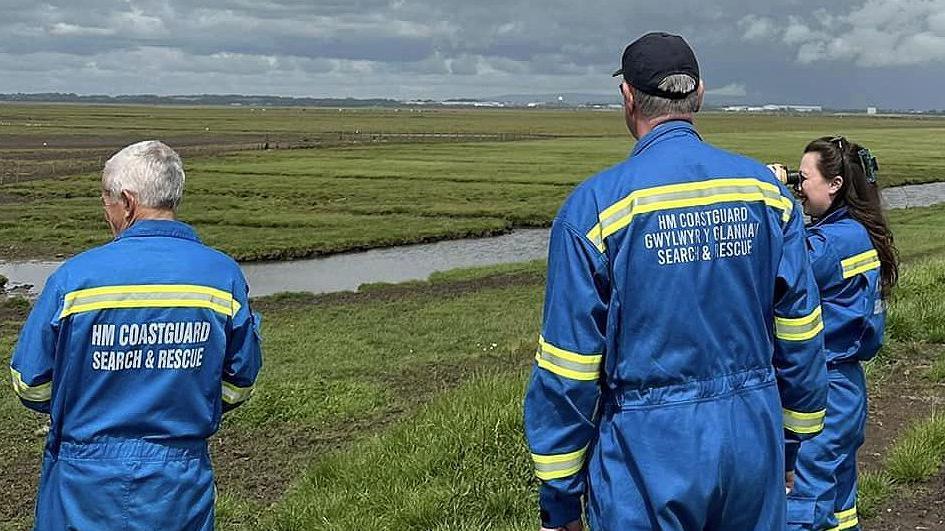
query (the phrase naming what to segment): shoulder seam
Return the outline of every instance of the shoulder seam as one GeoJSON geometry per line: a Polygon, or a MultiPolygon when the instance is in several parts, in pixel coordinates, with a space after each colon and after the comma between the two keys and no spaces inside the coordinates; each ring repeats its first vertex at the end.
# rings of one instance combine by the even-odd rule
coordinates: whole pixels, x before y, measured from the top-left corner
{"type": "Polygon", "coordinates": [[[587,235],[582,233],[568,221],[558,217],[554,222],[561,223],[570,234],[580,241],[582,246],[593,255],[597,258],[598,262],[602,265],[606,265],[608,263],[608,259],[606,253],[601,251],[588,239],[587,235]]]}

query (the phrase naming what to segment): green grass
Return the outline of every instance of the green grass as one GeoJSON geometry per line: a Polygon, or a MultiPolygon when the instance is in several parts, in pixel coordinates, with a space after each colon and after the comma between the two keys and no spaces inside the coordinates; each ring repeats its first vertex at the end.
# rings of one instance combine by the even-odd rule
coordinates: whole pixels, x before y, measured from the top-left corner
{"type": "Polygon", "coordinates": [[[893,479],[884,471],[866,471],[859,474],[858,478],[857,507],[857,512],[862,516],[867,518],[876,514],[878,510],[895,492],[896,485],[893,479]]]}
{"type": "MultiPolygon", "coordinates": [[[[494,234],[516,227],[548,225],[562,201],[577,183],[626,157],[632,146],[618,113],[566,111],[454,111],[408,112],[279,109],[263,116],[248,116],[249,109],[26,107],[0,107],[0,123],[7,112],[8,123],[44,123],[43,128],[3,129],[12,135],[0,143],[29,139],[38,131],[64,135],[109,134],[141,133],[196,134],[206,122],[214,133],[238,134],[280,127],[297,134],[374,128],[419,131],[426,127],[466,133],[501,132],[550,134],[561,138],[510,142],[443,143],[356,146],[321,149],[261,151],[187,158],[188,182],[181,217],[196,226],[207,242],[243,260],[283,259],[418,242],[494,234]]],[[[945,139],[945,120],[705,115],[697,121],[707,140],[763,160],[781,160],[795,166],[805,143],[815,137],[840,131],[870,146],[882,162],[882,184],[945,180],[945,159],[936,147],[945,139]]],[[[98,175],[89,173],[59,180],[0,185],[0,258],[67,256],[108,239],[100,209],[98,175]]],[[[943,251],[943,241],[908,235],[902,237],[917,240],[916,253],[943,251]]]]}
{"type": "Polygon", "coordinates": [[[895,292],[887,322],[887,330],[889,335],[899,341],[924,341],[934,343],[945,343],[945,262],[938,260],[907,264],[903,269],[903,275],[895,292]]]}
{"type": "MultiPolygon", "coordinates": [[[[225,418],[218,448],[240,447],[239,453],[219,452],[216,464],[221,473],[220,519],[222,528],[277,528],[530,529],[536,522],[535,490],[521,431],[521,399],[541,311],[543,263],[535,262],[435,274],[430,281],[393,286],[371,285],[364,294],[321,297],[282,295],[257,301],[264,314],[266,364],[254,399],[225,418]],[[239,470],[288,482],[285,495],[261,500],[239,475],[239,470]],[[485,277],[519,278],[519,282],[489,284],[485,277]]],[[[542,141],[355,147],[300,151],[258,152],[188,160],[188,193],[182,213],[210,243],[242,258],[285,257],[501,231],[513,226],[546,224],[572,186],[591,173],[624,157],[630,146],[614,113],[447,113],[431,118],[467,131],[531,131],[574,136],[542,141]]],[[[887,182],[909,179],[914,164],[924,179],[943,177],[931,144],[941,141],[936,121],[708,116],[702,129],[710,140],[767,159],[795,160],[806,139],[836,131],[876,141],[887,182]],[[902,147],[910,135],[918,143],[902,147]]],[[[98,204],[96,175],[0,187],[0,239],[4,256],[64,256],[107,239],[98,204]]],[[[896,344],[880,357],[884,364],[913,342],[941,342],[945,329],[945,206],[890,213],[905,264],[902,285],[890,311],[889,334],[896,344]]],[[[32,499],[42,439],[32,433],[42,422],[7,393],[0,395],[0,463],[20,495],[32,499]]],[[[76,136],[104,120],[112,124],[108,134],[174,132],[178,121],[204,115],[233,135],[249,127],[223,109],[159,111],[154,121],[141,120],[143,110],[106,107],[91,120],[80,108],[57,133],[76,136]]],[[[889,495],[891,482],[924,476],[940,458],[937,427],[908,434],[901,450],[889,456],[889,473],[864,476],[863,503],[876,505],[889,495]]],[[[5,363],[22,320],[0,311],[0,364],[5,363]]],[[[294,119],[294,132],[339,126],[321,111],[294,119]]],[[[27,527],[30,515],[12,504],[0,509],[0,527],[27,527]]],[[[402,126],[403,115],[365,112],[341,127],[359,127],[357,120],[402,126]]],[[[272,122],[283,124],[293,109],[272,122]]],[[[0,385],[10,385],[2,372],[0,385]]]]}
{"type": "Polygon", "coordinates": [[[913,426],[899,438],[887,456],[884,468],[893,480],[904,483],[917,483],[928,479],[939,472],[945,459],[945,414],[937,412],[929,419],[913,426]]]}
{"type": "MultiPolygon", "coordinates": [[[[257,301],[256,306],[264,314],[265,366],[252,401],[225,417],[215,462],[220,473],[221,521],[253,522],[269,513],[266,504],[252,497],[252,487],[241,483],[239,472],[250,466],[253,475],[292,482],[313,462],[318,463],[329,451],[380,431],[440,396],[444,391],[480,376],[494,375],[502,382],[518,380],[533,351],[542,295],[540,266],[527,265],[487,270],[489,275],[519,279],[515,283],[493,287],[479,284],[482,276],[469,271],[443,275],[433,282],[377,289],[368,294],[319,297],[286,294],[257,301]],[[260,460],[246,462],[246,454],[260,460]]],[[[0,436],[4,441],[0,464],[5,470],[19,470],[13,477],[20,500],[28,504],[34,495],[42,438],[32,432],[41,425],[41,418],[22,407],[11,392],[0,393],[0,436]]],[[[2,318],[13,311],[0,313],[0,364],[6,364],[22,319],[2,318]]],[[[0,526],[24,527],[30,515],[20,510],[14,519],[0,508],[0,526]]],[[[520,413],[506,403],[500,409],[508,422],[520,413]]],[[[1,373],[0,386],[10,386],[7,373],[1,373]]],[[[520,384],[508,396],[521,395],[520,384]]],[[[516,488],[527,494],[527,483],[516,488]]],[[[434,446],[428,446],[427,454],[435,455],[434,446]]],[[[505,467],[504,461],[496,461],[493,466],[505,467]]],[[[508,456],[519,451],[509,448],[508,456]]]]}
{"type": "Polygon", "coordinates": [[[536,500],[528,454],[522,435],[521,399],[524,390],[522,373],[477,378],[457,391],[445,394],[414,417],[380,436],[366,440],[345,452],[318,461],[306,470],[302,479],[261,527],[275,529],[385,529],[422,530],[481,529],[524,529],[533,526],[536,500]]]}
{"type": "Polygon", "coordinates": [[[912,495],[909,486],[927,481],[940,472],[945,461],[945,414],[934,412],[930,418],[913,423],[911,427],[900,435],[888,451],[879,470],[872,470],[861,473],[858,478],[858,492],[857,509],[862,516],[868,518],[874,515],[895,496],[907,497],[912,495]]]}

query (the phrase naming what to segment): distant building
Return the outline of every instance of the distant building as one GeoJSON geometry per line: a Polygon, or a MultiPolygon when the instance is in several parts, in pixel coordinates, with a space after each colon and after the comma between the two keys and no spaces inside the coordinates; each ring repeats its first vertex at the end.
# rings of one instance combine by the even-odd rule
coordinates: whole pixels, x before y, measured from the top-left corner
{"type": "Polygon", "coordinates": [[[767,104],[763,106],[749,106],[741,105],[724,107],[723,111],[730,112],[797,112],[802,113],[819,112],[823,111],[822,106],[816,105],[776,104],[767,104]]]}
{"type": "Polygon", "coordinates": [[[868,107],[866,111],[868,115],[873,115],[877,114],[877,108],[875,107],[868,107]]]}

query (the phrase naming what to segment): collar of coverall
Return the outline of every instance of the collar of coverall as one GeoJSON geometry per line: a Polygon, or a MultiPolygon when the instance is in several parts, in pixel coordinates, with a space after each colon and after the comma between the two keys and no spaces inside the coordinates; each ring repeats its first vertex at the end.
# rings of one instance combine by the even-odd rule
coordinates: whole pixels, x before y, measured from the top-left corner
{"type": "Polygon", "coordinates": [[[689,135],[695,136],[701,140],[701,137],[695,129],[694,125],[690,121],[679,119],[666,121],[658,125],[648,133],[638,140],[630,156],[637,155],[653,144],[664,139],[673,138],[680,136],[689,135]]]}
{"type": "Polygon", "coordinates": [[[175,220],[155,220],[141,220],[137,221],[117,236],[114,240],[133,237],[151,237],[151,236],[180,238],[199,242],[200,240],[195,231],[188,225],[182,222],[175,220]]]}
{"type": "Polygon", "coordinates": [[[831,209],[824,217],[817,219],[813,225],[817,226],[837,221],[847,216],[848,207],[844,204],[841,204],[835,208],[831,209]]]}

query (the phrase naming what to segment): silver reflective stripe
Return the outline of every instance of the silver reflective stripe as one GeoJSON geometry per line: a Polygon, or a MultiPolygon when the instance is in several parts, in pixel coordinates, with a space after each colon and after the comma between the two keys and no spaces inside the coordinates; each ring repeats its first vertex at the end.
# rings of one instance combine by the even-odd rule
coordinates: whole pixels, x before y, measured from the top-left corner
{"type": "Polygon", "coordinates": [[[139,293],[109,294],[103,294],[88,296],[81,296],[65,302],[64,311],[68,313],[73,307],[109,301],[145,301],[168,300],[185,300],[206,301],[222,307],[230,307],[232,300],[217,297],[211,294],[187,292],[177,292],[139,293]]]}
{"type": "Polygon", "coordinates": [[[224,401],[229,404],[237,404],[249,399],[253,392],[255,386],[243,387],[239,387],[223,380],[222,385],[222,397],[224,401]]]}
{"type": "Polygon", "coordinates": [[[680,183],[637,190],[600,212],[598,218],[598,223],[586,233],[586,237],[602,252],[606,251],[605,239],[630,224],[635,215],[664,210],[703,206],[719,203],[732,202],[739,202],[743,203],[761,201],[768,206],[781,210],[783,223],[789,220],[794,207],[793,201],[781,195],[779,188],[773,184],[752,178],[721,178],[690,183],[680,183]]]}
{"type": "Polygon", "coordinates": [[[33,402],[43,402],[51,399],[52,387],[52,381],[31,386],[26,384],[23,379],[21,373],[11,367],[12,384],[15,392],[19,397],[25,400],[33,402]]]}
{"type": "Polygon", "coordinates": [[[565,473],[565,475],[569,475],[573,474],[573,469],[578,468],[583,465],[583,458],[577,458],[577,459],[555,463],[535,463],[535,469],[539,477],[543,476],[558,475],[555,473],[565,473]]]}
{"type": "Polygon", "coordinates": [[[539,347],[536,353],[536,359],[538,366],[560,376],[576,380],[587,381],[598,380],[600,368],[603,356],[599,354],[581,354],[565,350],[553,345],[540,336],[539,341],[539,347]]]}
{"type": "Polygon", "coordinates": [[[66,294],[60,318],[74,314],[106,309],[157,308],[185,307],[204,308],[229,316],[235,315],[240,306],[228,292],[206,286],[182,284],[166,285],[117,285],[83,289],[66,294]]]}
{"type": "Polygon", "coordinates": [[[858,525],[858,517],[855,505],[853,508],[842,512],[834,513],[835,517],[838,521],[838,525],[829,531],[840,531],[852,528],[858,525]]]}
{"type": "Polygon", "coordinates": [[[577,451],[563,454],[546,455],[536,454],[532,454],[532,458],[534,462],[536,475],[539,479],[546,480],[558,479],[570,476],[575,474],[583,468],[585,454],[587,448],[586,447],[577,451]]]}
{"type": "Polygon", "coordinates": [[[546,350],[540,350],[540,358],[553,364],[561,368],[568,369],[577,372],[585,373],[592,375],[596,378],[599,367],[599,363],[594,361],[582,362],[576,362],[567,360],[557,356],[546,350]]]}
{"type": "Polygon", "coordinates": [[[823,428],[825,419],[826,410],[810,413],[798,412],[786,409],[783,409],[783,421],[785,429],[801,434],[808,434],[820,432],[823,428]]]}
{"type": "Polygon", "coordinates": [[[856,275],[870,270],[879,268],[881,265],[876,249],[874,249],[861,253],[841,261],[841,265],[844,279],[852,277],[856,275]]]}
{"type": "Polygon", "coordinates": [[[719,195],[740,194],[751,194],[760,193],[764,196],[780,202],[782,196],[778,192],[759,187],[758,185],[747,184],[736,186],[723,186],[699,189],[669,192],[634,198],[630,204],[600,220],[603,234],[610,234],[609,227],[617,223],[623,218],[629,215],[637,208],[658,203],[670,202],[691,199],[705,198],[719,195]]]}
{"type": "Polygon", "coordinates": [[[824,327],[822,319],[822,311],[819,305],[809,315],[798,318],[786,318],[775,316],[775,334],[778,339],[793,341],[803,341],[808,340],[816,336],[824,327]]]}

